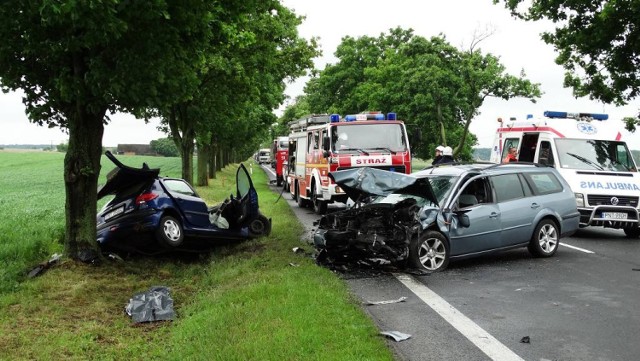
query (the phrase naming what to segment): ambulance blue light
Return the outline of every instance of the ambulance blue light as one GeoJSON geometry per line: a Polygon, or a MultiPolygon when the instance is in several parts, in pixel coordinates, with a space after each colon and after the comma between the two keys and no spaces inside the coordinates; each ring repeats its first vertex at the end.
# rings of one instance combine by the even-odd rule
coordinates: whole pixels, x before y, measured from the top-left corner
{"type": "Polygon", "coordinates": [[[346,115],[344,119],[346,119],[344,120],[348,122],[352,121],[355,121],[356,119],[356,115],[346,115]]]}
{"type": "Polygon", "coordinates": [[[330,117],[330,121],[331,123],[338,122],[339,122],[340,118],[340,115],[338,114],[331,114],[330,117]]]}
{"type": "Polygon", "coordinates": [[[543,116],[550,118],[571,118],[576,119],[589,118],[601,121],[608,119],[608,114],[588,113],[571,113],[565,112],[549,111],[545,111],[543,116]]]}
{"type": "Polygon", "coordinates": [[[384,114],[374,114],[374,119],[377,120],[385,120],[385,118],[384,114]]]}
{"type": "Polygon", "coordinates": [[[397,120],[397,114],[392,112],[387,114],[387,120],[397,120]]]}

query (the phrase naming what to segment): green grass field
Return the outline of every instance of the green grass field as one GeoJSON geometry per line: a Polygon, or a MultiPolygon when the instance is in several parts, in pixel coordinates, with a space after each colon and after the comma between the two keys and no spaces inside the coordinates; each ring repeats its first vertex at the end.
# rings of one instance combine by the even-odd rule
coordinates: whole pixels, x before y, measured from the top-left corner
{"type": "MultiPolygon", "coordinates": [[[[275,202],[278,195],[268,189],[266,176],[258,171],[252,175],[259,193],[261,211],[273,220],[273,230],[270,237],[219,247],[209,254],[153,257],[128,257],[123,263],[115,262],[96,267],[66,260],[36,279],[26,279],[24,275],[27,268],[62,250],[61,241],[64,235],[64,190],[62,176],[63,154],[38,152],[17,153],[0,151],[0,257],[2,261],[0,292],[0,360],[45,360],[61,358],[71,360],[167,359],[172,360],[392,360],[393,356],[370,319],[365,315],[342,281],[329,271],[316,265],[310,257],[294,254],[291,249],[297,246],[308,247],[300,242],[301,226],[285,202],[275,202]],[[123,311],[131,296],[156,284],[171,287],[177,318],[172,322],[133,325],[123,311]]],[[[210,205],[222,201],[235,187],[235,166],[223,170],[208,188],[197,188],[200,194],[210,205]]],[[[131,157],[120,157],[125,164],[138,167],[145,161],[152,167],[160,167],[162,175],[179,176],[180,163],[178,158],[131,157]]],[[[112,164],[103,157],[102,183],[112,164]]]]}

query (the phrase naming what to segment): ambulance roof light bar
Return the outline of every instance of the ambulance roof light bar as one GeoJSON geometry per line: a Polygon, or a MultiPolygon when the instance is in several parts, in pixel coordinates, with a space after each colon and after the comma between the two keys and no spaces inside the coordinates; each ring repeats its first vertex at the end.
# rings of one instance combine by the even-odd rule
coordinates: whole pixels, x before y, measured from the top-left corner
{"type": "Polygon", "coordinates": [[[573,113],[553,111],[545,111],[543,116],[550,118],[569,118],[581,120],[579,119],[585,119],[589,120],[594,119],[599,121],[603,121],[608,119],[608,114],[588,113],[573,113]]]}

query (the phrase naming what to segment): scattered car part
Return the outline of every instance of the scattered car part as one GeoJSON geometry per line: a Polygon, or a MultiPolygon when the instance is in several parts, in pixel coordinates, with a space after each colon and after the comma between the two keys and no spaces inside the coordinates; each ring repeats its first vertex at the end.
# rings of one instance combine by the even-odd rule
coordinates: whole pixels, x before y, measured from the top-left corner
{"type": "Polygon", "coordinates": [[[173,300],[169,293],[170,289],[163,286],[150,287],[148,291],[135,294],[130,300],[125,308],[125,312],[130,316],[135,323],[149,322],[167,320],[172,320],[176,317],[173,308],[173,300]]]}
{"type": "Polygon", "coordinates": [[[381,331],[380,334],[392,339],[397,342],[400,342],[408,339],[411,338],[411,335],[407,334],[397,331],[381,331]]]}
{"type": "Polygon", "coordinates": [[[404,296],[394,300],[373,301],[366,301],[365,304],[368,305],[382,305],[398,303],[406,301],[407,297],[404,296]]]}

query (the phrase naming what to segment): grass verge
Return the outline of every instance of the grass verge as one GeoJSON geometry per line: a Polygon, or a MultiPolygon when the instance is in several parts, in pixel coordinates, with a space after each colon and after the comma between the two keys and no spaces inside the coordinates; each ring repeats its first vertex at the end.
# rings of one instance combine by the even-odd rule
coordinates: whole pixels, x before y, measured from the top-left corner
{"type": "MultiPolygon", "coordinates": [[[[273,230],[269,237],[219,247],[205,255],[179,255],[150,258],[132,257],[121,263],[111,263],[96,267],[66,261],[37,278],[24,281],[10,291],[0,294],[0,359],[20,360],[25,359],[112,360],[129,359],[208,360],[391,360],[392,356],[371,320],[366,317],[341,281],[326,269],[316,266],[312,259],[292,252],[292,247],[303,246],[299,239],[303,231],[286,202],[275,203],[277,196],[267,188],[265,175],[257,170],[252,177],[259,193],[262,213],[273,219],[273,230]],[[176,321],[134,325],[123,311],[131,295],[157,285],[170,286],[177,316],[176,321]]],[[[210,204],[220,201],[234,189],[235,167],[231,166],[221,172],[209,187],[197,190],[210,204]]],[[[137,162],[126,161],[128,165],[140,166],[137,162]]],[[[149,160],[150,167],[158,166],[149,160]]]]}

